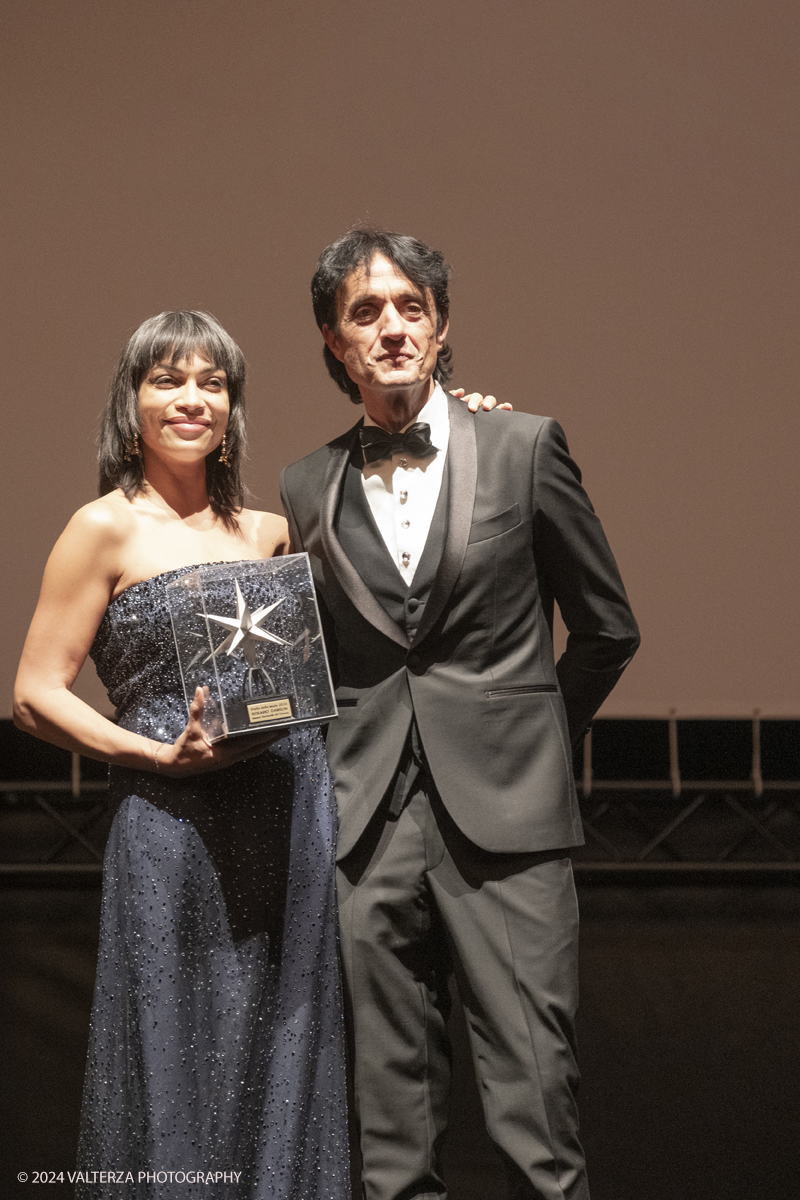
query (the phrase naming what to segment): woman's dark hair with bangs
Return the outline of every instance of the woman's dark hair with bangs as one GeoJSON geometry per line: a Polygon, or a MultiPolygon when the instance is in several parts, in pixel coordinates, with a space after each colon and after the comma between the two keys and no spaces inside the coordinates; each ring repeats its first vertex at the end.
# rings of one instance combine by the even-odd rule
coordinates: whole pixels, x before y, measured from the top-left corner
{"type": "Polygon", "coordinates": [[[131,449],[140,431],[138,393],[143,377],[158,361],[168,361],[173,365],[198,353],[226,373],[230,410],[225,436],[227,465],[219,463],[221,448],[217,448],[206,457],[206,485],[212,510],[230,529],[236,526],[236,514],[242,510],[244,495],[241,470],[246,444],[244,395],[245,363],[241,350],[212,315],[198,311],[166,311],[143,322],[130,339],[119,361],[102,419],[98,452],[100,496],[120,487],[129,501],[145,488],[143,456],[131,454],[131,449]]]}
{"type": "MultiPolygon", "coordinates": [[[[338,291],[346,276],[359,267],[368,267],[375,254],[382,254],[420,290],[430,289],[436,306],[438,330],[449,313],[448,284],[450,269],[442,254],[410,236],[369,229],[356,229],[349,232],[322,251],[311,286],[312,300],[316,321],[321,330],[324,324],[338,333],[338,291]]],[[[323,354],[329,373],[340,389],[348,394],[354,403],[362,403],[358,386],[349,376],[345,367],[326,345],[323,354]]],[[[438,353],[434,377],[440,384],[448,383],[452,374],[452,350],[446,343],[438,353]]]]}

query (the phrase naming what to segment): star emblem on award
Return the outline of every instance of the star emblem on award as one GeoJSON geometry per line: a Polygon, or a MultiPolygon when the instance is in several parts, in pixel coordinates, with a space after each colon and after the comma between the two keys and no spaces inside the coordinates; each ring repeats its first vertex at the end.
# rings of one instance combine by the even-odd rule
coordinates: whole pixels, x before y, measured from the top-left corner
{"type": "Polygon", "coordinates": [[[240,650],[249,666],[243,684],[243,697],[252,697],[258,694],[274,694],[276,689],[270,676],[260,661],[264,641],[286,647],[291,644],[276,634],[262,628],[261,624],[271,612],[284,602],[285,597],[251,611],[243,596],[238,579],[235,579],[237,618],[207,613],[207,618],[232,632],[211,652],[206,661],[224,652],[228,657],[240,650]]]}

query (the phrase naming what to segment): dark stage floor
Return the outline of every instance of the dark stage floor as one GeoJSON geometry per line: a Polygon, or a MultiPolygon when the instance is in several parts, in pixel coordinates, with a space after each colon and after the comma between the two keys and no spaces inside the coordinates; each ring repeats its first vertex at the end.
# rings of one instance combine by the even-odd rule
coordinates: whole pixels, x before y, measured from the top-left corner
{"type": "MultiPolygon", "coordinates": [[[[579,1033],[583,1079],[581,1110],[594,1200],[796,1200],[800,1191],[800,955],[800,888],[757,885],[692,887],[582,885],[582,1002],[579,1033]]],[[[72,1170],[100,903],[98,890],[6,890],[0,893],[3,966],[3,1047],[0,1196],[30,1196],[31,1183],[17,1184],[17,1171],[72,1170]]],[[[505,1194],[480,1122],[477,1095],[465,1068],[464,1032],[456,1020],[454,1033],[459,1079],[448,1157],[452,1200],[496,1200],[505,1194]]],[[[46,1194],[67,1198],[73,1189],[67,1184],[51,1186],[46,1194]]]]}

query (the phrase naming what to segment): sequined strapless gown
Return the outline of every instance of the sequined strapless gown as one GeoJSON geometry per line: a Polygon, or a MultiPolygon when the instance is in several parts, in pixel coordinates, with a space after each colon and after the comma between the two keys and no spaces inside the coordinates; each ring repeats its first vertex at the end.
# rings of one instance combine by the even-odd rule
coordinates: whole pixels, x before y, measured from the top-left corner
{"type": "MultiPolygon", "coordinates": [[[[106,850],[99,957],[77,1167],[94,1181],[78,1185],[77,1197],[220,1197],[280,1200],[344,1200],[349,1197],[343,1039],[334,893],[334,800],[319,730],[301,726],[263,755],[221,771],[178,780],[112,766],[109,781],[117,810],[106,850]],[[115,1171],[114,1182],[101,1181],[100,1172],[115,1171]]],[[[122,726],[158,740],[173,741],[185,727],[186,715],[164,586],[183,572],[178,569],[130,587],[109,605],[91,653],[122,726]]]]}

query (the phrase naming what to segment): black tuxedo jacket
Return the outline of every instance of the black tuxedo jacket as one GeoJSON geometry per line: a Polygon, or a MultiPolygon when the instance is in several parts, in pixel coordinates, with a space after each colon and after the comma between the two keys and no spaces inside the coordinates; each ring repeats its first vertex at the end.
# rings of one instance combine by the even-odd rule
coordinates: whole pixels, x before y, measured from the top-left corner
{"type": "Polygon", "coordinates": [[[406,588],[386,553],[386,571],[394,571],[402,604],[382,604],[344,551],[337,529],[342,513],[343,492],[361,421],[351,431],[284,470],[280,483],[294,550],[309,553],[334,674],[340,716],[328,727],[327,749],[340,807],[339,855],[352,849],[394,778],[414,715],[428,761],[443,802],[463,833],[481,848],[495,852],[537,851],[581,843],[582,835],[570,753],[638,645],[639,635],[616,565],[559,426],[553,420],[514,412],[470,414],[462,401],[449,400],[450,423],[442,554],[431,578],[406,588]],[[552,640],[553,601],[557,602],[569,632],[567,647],[556,668],[552,640]]]}

